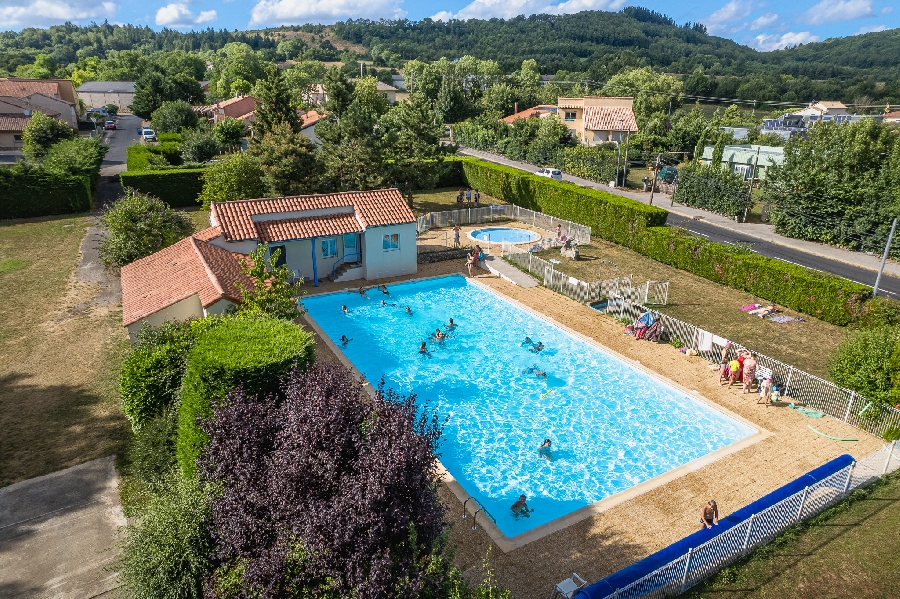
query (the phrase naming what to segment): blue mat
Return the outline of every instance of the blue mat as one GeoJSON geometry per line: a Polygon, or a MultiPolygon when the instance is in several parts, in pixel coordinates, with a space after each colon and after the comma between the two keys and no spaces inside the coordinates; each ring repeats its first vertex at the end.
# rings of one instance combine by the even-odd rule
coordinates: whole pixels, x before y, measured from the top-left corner
{"type": "MultiPolygon", "coordinates": [[[[615,593],[616,589],[621,589],[683,555],[714,537],[743,522],[755,514],[849,466],[854,460],[850,455],[844,454],[798,478],[758,500],[720,520],[719,525],[709,529],[703,529],[680,540],[636,563],[584,588],[576,595],[576,599],[599,599],[615,593]]],[[[700,506],[696,506],[698,515],[700,506]]],[[[699,514],[697,520],[699,525],[699,514]]]]}

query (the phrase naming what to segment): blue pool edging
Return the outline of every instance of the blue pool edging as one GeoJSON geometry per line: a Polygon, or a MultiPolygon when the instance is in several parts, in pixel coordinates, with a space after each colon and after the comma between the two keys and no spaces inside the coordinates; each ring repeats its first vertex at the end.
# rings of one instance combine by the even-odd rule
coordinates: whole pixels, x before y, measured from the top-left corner
{"type": "Polygon", "coordinates": [[[686,554],[688,550],[698,547],[712,538],[738,525],[757,513],[787,498],[851,465],[855,460],[851,455],[844,454],[796,479],[724,518],[720,519],[719,524],[711,529],[702,529],[666,547],[642,560],[582,589],[574,599],[602,599],[651,573],[670,562],[674,561],[686,554]]]}

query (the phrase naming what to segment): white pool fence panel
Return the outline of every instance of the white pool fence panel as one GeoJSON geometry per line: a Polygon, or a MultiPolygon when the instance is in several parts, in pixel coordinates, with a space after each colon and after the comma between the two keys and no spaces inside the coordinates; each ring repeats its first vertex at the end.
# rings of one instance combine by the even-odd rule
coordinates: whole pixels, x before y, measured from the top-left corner
{"type": "Polygon", "coordinates": [[[457,225],[489,224],[493,222],[512,219],[546,231],[555,235],[557,226],[560,226],[560,233],[567,238],[574,238],[578,244],[589,244],[591,231],[589,227],[513,205],[487,205],[477,208],[465,208],[449,211],[428,213],[417,218],[417,229],[421,234],[433,227],[451,227],[457,225]]]}
{"type": "Polygon", "coordinates": [[[661,598],[680,594],[756,548],[766,544],[786,530],[805,519],[815,516],[836,503],[850,492],[867,485],[884,475],[900,469],[900,454],[895,441],[869,456],[752,515],[748,519],[711,539],[634,582],[608,595],[603,599],[628,599],[640,597],[661,598]]]}

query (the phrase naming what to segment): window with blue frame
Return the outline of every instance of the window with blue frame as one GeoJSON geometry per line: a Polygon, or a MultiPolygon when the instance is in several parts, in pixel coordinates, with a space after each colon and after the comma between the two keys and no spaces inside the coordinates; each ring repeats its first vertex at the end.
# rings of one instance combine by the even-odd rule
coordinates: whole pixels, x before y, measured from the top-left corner
{"type": "Polygon", "coordinates": [[[400,246],[399,241],[399,234],[383,235],[383,251],[399,250],[400,246]]]}
{"type": "Polygon", "coordinates": [[[322,239],[321,244],[322,254],[323,258],[328,258],[337,256],[336,238],[330,238],[326,239],[322,239]]]}

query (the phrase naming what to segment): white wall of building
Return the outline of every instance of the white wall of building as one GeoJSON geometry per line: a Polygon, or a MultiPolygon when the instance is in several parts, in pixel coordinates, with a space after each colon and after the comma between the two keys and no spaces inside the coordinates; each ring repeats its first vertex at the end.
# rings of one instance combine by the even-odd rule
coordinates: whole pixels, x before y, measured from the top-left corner
{"type": "Polygon", "coordinates": [[[368,228],[363,235],[363,262],[366,280],[370,280],[406,274],[415,274],[417,269],[416,223],[402,224],[368,228]],[[383,236],[397,234],[399,239],[399,249],[389,250],[383,250],[383,236]]]}
{"type": "Polygon", "coordinates": [[[148,316],[140,321],[131,324],[127,327],[130,339],[132,343],[136,342],[138,333],[144,321],[153,326],[160,326],[163,322],[178,320],[186,320],[190,318],[200,318],[204,316],[204,310],[200,301],[199,295],[194,294],[159,311],[148,316]]]}

